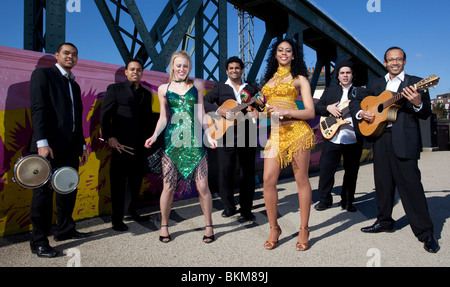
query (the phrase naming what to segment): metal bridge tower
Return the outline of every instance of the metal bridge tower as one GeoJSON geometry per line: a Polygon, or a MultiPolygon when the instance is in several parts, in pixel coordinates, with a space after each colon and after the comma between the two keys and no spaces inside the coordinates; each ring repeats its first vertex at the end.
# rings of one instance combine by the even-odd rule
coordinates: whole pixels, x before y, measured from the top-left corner
{"type": "Polygon", "coordinates": [[[51,53],[55,53],[59,44],[65,42],[66,12],[66,1],[54,0],[24,0],[24,49],[42,52],[51,53]]]}
{"type": "Polygon", "coordinates": [[[226,74],[223,68],[227,58],[227,0],[169,0],[162,12],[150,30],[146,26],[142,16],[134,0],[94,0],[125,63],[132,58],[137,58],[141,59],[145,67],[155,71],[166,72],[171,54],[177,50],[184,49],[192,55],[195,68],[195,77],[214,81],[226,79],[226,74]],[[131,17],[134,27],[131,31],[128,27],[121,26],[121,17],[131,17]]]}
{"type": "Polygon", "coordinates": [[[235,6],[236,11],[237,9],[239,25],[238,23],[239,37],[239,55],[245,66],[243,76],[245,80],[249,70],[253,63],[254,59],[254,23],[253,18],[255,17],[244,10],[239,8],[235,6]]]}

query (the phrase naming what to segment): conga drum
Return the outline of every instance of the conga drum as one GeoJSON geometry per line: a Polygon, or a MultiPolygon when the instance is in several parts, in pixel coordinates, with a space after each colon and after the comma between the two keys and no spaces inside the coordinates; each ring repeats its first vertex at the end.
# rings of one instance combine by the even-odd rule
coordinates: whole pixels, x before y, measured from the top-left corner
{"type": "Polygon", "coordinates": [[[78,172],[74,168],[66,166],[67,167],[62,167],[53,172],[51,179],[51,185],[53,189],[57,192],[61,194],[66,194],[70,193],[76,189],[79,183],[79,176],[78,172]]]}
{"type": "Polygon", "coordinates": [[[13,180],[18,183],[22,187],[31,189],[40,187],[47,183],[50,178],[52,173],[52,169],[49,161],[43,157],[39,155],[29,155],[19,159],[14,168],[14,173],[13,180]]]}

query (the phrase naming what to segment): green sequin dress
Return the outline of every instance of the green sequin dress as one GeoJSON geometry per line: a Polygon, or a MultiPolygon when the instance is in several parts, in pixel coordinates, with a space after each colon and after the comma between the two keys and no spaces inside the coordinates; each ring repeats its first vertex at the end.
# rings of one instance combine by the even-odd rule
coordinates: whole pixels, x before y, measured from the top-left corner
{"type": "Polygon", "coordinates": [[[166,96],[170,111],[170,115],[164,137],[165,147],[149,157],[149,164],[152,172],[162,175],[163,179],[170,184],[171,190],[185,191],[189,192],[191,184],[196,180],[203,178],[207,173],[207,167],[206,152],[202,144],[202,129],[196,118],[195,108],[198,101],[198,90],[194,86],[187,91],[185,95],[180,95],[167,89],[166,96]]]}

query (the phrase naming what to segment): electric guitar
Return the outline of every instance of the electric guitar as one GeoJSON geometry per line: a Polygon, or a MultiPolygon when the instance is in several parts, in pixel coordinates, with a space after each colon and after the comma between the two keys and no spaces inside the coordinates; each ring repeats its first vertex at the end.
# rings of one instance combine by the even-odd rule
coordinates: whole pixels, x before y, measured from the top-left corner
{"type": "Polygon", "coordinates": [[[246,108],[255,102],[255,98],[253,96],[250,101],[239,104],[234,100],[230,99],[225,102],[219,107],[225,109],[230,109],[230,112],[235,115],[230,119],[225,119],[220,115],[216,116],[212,116],[208,114],[206,116],[208,128],[210,134],[213,139],[217,140],[221,138],[226,132],[229,127],[236,125],[239,120],[243,115],[239,112],[246,108]]]}
{"type": "Polygon", "coordinates": [[[343,119],[347,114],[349,111],[349,107],[350,100],[348,100],[344,102],[338,107],[341,111],[341,117],[337,118],[332,115],[328,116],[322,116],[320,119],[320,127],[322,134],[323,137],[329,140],[333,138],[341,126],[344,125],[350,124],[350,121],[347,121],[343,119]]]}
{"type": "MultiPolygon", "coordinates": [[[[364,136],[368,136],[377,137],[381,135],[388,124],[397,120],[397,112],[401,107],[396,103],[403,97],[401,93],[392,92],[387,90],[377,96],[369,96],[363,99],[361,106],[362,110],[370,112],[375,115],[375,119],[371,124],[363,120],[359,121],[359,129],[364,136]]],[[[420,81],[414,85],[415,89],[419,91],[425,90],[438,84],[440,78],[434,75],[431,76],[420,81]]]]}

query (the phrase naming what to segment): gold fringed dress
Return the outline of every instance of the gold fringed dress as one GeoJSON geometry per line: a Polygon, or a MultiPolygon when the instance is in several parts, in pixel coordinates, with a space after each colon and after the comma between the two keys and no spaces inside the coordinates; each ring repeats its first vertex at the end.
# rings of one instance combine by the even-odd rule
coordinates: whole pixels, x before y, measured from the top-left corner
{"type": "MultiPolygon", "coordinates": [[[[315,145],[315,136],[313,131],[306,121],[302,120],[300,120],[281,127],[281,123],[277,126],[272,124],[271,131],[265,150],[265,158],[275,158],[282,169],[291,163],[297,152],[301,148],[304,150],[313,149],[315,145]]],[[[291,80],[293,81],[282,83],[277,83],[272,87],[266,84],[261,91],[266,97],[268,106],[275,106],[283,108],[299,110],[296,104],[296,100],[299,95],[297,89],[291,84],[295,79],[291,80]]]]}

